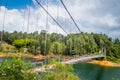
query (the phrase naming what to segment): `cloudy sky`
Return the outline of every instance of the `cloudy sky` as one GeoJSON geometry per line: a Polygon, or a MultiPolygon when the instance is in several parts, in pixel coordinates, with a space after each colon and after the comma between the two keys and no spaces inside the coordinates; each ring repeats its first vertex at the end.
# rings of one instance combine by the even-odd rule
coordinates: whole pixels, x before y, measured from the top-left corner
{"type": "MultiPolygon", "coordinates": [[[[81,30],[81,31],[85,32],[104,33],[111,37],[116,38],[120,38],[120,0],[63,0],[63,1],[71,14],[75,20],[81,30]]],[[[4,24],[4,30],[7,31],[12,32],[16,30],[18,31],[31,32],[45,30],[46,28],[46,22],[47,24],[47,31],[50,33],[55,32],[65,34],[53,20],[52,20],[49,16],[47,21],[47,15],[41,7],[39,7],[35,0],[0,0],[0,30],[3,30],[3,22],[4,24]],[[27,14],[30,14],[30,17],[28,18],[29,15],[27,14]],[[29,13],[29,9],[30,7],[30,11],[29,13]],[[5,19],[4,17],[5,14],[5,19]]],[[[72,21],[59,0],[37,0],[42,3],[42,4],[48,11],[62,26],[68,33],[74,33],[79,32],[72,21]],[[47,6],[48,4],[48,8],[47,6]]]]}

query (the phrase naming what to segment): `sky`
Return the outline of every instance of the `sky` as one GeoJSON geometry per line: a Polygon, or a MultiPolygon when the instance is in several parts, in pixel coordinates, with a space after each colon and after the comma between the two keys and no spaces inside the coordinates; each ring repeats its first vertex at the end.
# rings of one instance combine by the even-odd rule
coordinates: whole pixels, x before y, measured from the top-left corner
{"type": "MultiPolygon", "coordinates": [[[[120,0],[63,0],[63,1],[79,27],[82,32],[86,32],[91,33],[91,32],[98,33],[106,34],[110,37],[115,38],[120,38],[120,0]]],[[[12,32],[16,30],[17,31],[30,32],[39,31],[39,32],[44,29],[45,30],[49,33],[55,32],[67,35],[66,34],[63,30],[62,32],[62,30],[44,11],[36,2],[35,0],[0,0],[0,30],[2,30],[4,29],[6,31],[12,32]],[[4,24],[4,28],[3,29],[3,24],[4,24]],[[30,12],[29,10],[30,8],[30,12]],[[4,17],[5,15],[5,19],[4,17]]],[[[77,29],[67,13],[64,8],[60,1],[61,0],[38,0],[59,23],[65,29],[67,33],[79,33],[78,29],[77,29]]]]}

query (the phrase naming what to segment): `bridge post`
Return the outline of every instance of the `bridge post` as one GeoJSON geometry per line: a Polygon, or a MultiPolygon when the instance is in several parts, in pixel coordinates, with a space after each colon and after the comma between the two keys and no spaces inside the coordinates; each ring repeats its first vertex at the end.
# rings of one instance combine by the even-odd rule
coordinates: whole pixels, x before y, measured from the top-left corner
{"type": "Polygon", "coordinates": [[[105,56],[106,56],[106,49],[105,47],[103,51],[105,56]]]}
{"type": "Polygon", "coordinates": [[[102,55],[104,55],[106,60],[106,49],[107,48],[102,48],[102,55]]]}

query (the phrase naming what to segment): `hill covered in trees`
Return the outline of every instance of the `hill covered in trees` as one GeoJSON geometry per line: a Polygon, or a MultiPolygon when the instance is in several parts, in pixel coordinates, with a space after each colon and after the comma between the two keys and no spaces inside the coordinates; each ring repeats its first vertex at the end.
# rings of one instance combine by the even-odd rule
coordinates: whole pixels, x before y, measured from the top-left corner
{"type": "Polygon", "coordinates": [[[61,34],[55,33],[50,34],[48,33],[44,30],[43,29],[40,33],[37,31],[32,33],[28,33],[24,32],[25,33],[14,31],[13,33],[5,32],[0,32],[0,36],[2,35],[1,33],[3,33],[3,36],[1,40],[2,41],[1,44],[0,51],[2,52],[6,51],[4,52],[10,51],[14,52],[31,53],[35,55],[41,54],[44,55],[52,54],[59,55],[71,55],[69,56],[76,55],[84,55],[95,54],[99,54],[102,49],[102,48],[106,48],[108,57],[106,57],[110,60],[114,60],[118,58],[120,58],[120,40],[118,39],[113,39],[104,34],[88,33],[79,33],[73,34],[73,33],[66,36],[61,34]],[[10,46],[3,46],[3,43],[5,43],[9,45],[10,46]]]}

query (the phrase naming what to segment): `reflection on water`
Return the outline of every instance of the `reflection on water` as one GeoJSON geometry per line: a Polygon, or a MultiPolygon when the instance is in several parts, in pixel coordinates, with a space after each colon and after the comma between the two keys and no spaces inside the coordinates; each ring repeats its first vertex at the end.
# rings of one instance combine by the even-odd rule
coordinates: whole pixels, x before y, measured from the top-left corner
{"type": "MultiPolygon", "coordinates": [[[[77,63],[72,66],[74,66],[74,70],[75,74],[79,76],[81,80],[112,80],[112,78],[120,79],[120,68],[118,67],[109,67],[101,66],[93,64],[87,63],[77,63]]],[[[30,62],[36,65],[37,66],[41,66],[43,64],[47,64],[48,62],[48,60],[38,60],[31,58],[23,58],[25,62],[30,62]]],[[[4,59],[5,58],[0,58],[0,64],[4,59]]],[[[8,59],[10,59],[9,57],[8,59]]]]}
{"type": "Polygon", "coordinates": [[[76,63],[78,64],[74,64],[75,73],[82,79],[80,80],[112,80],[114,78],[118,79],[119,78],[120,80],[120,68],[118,67],[109,67],[101,66],[93,64],[85,63],[76,63]]]}

